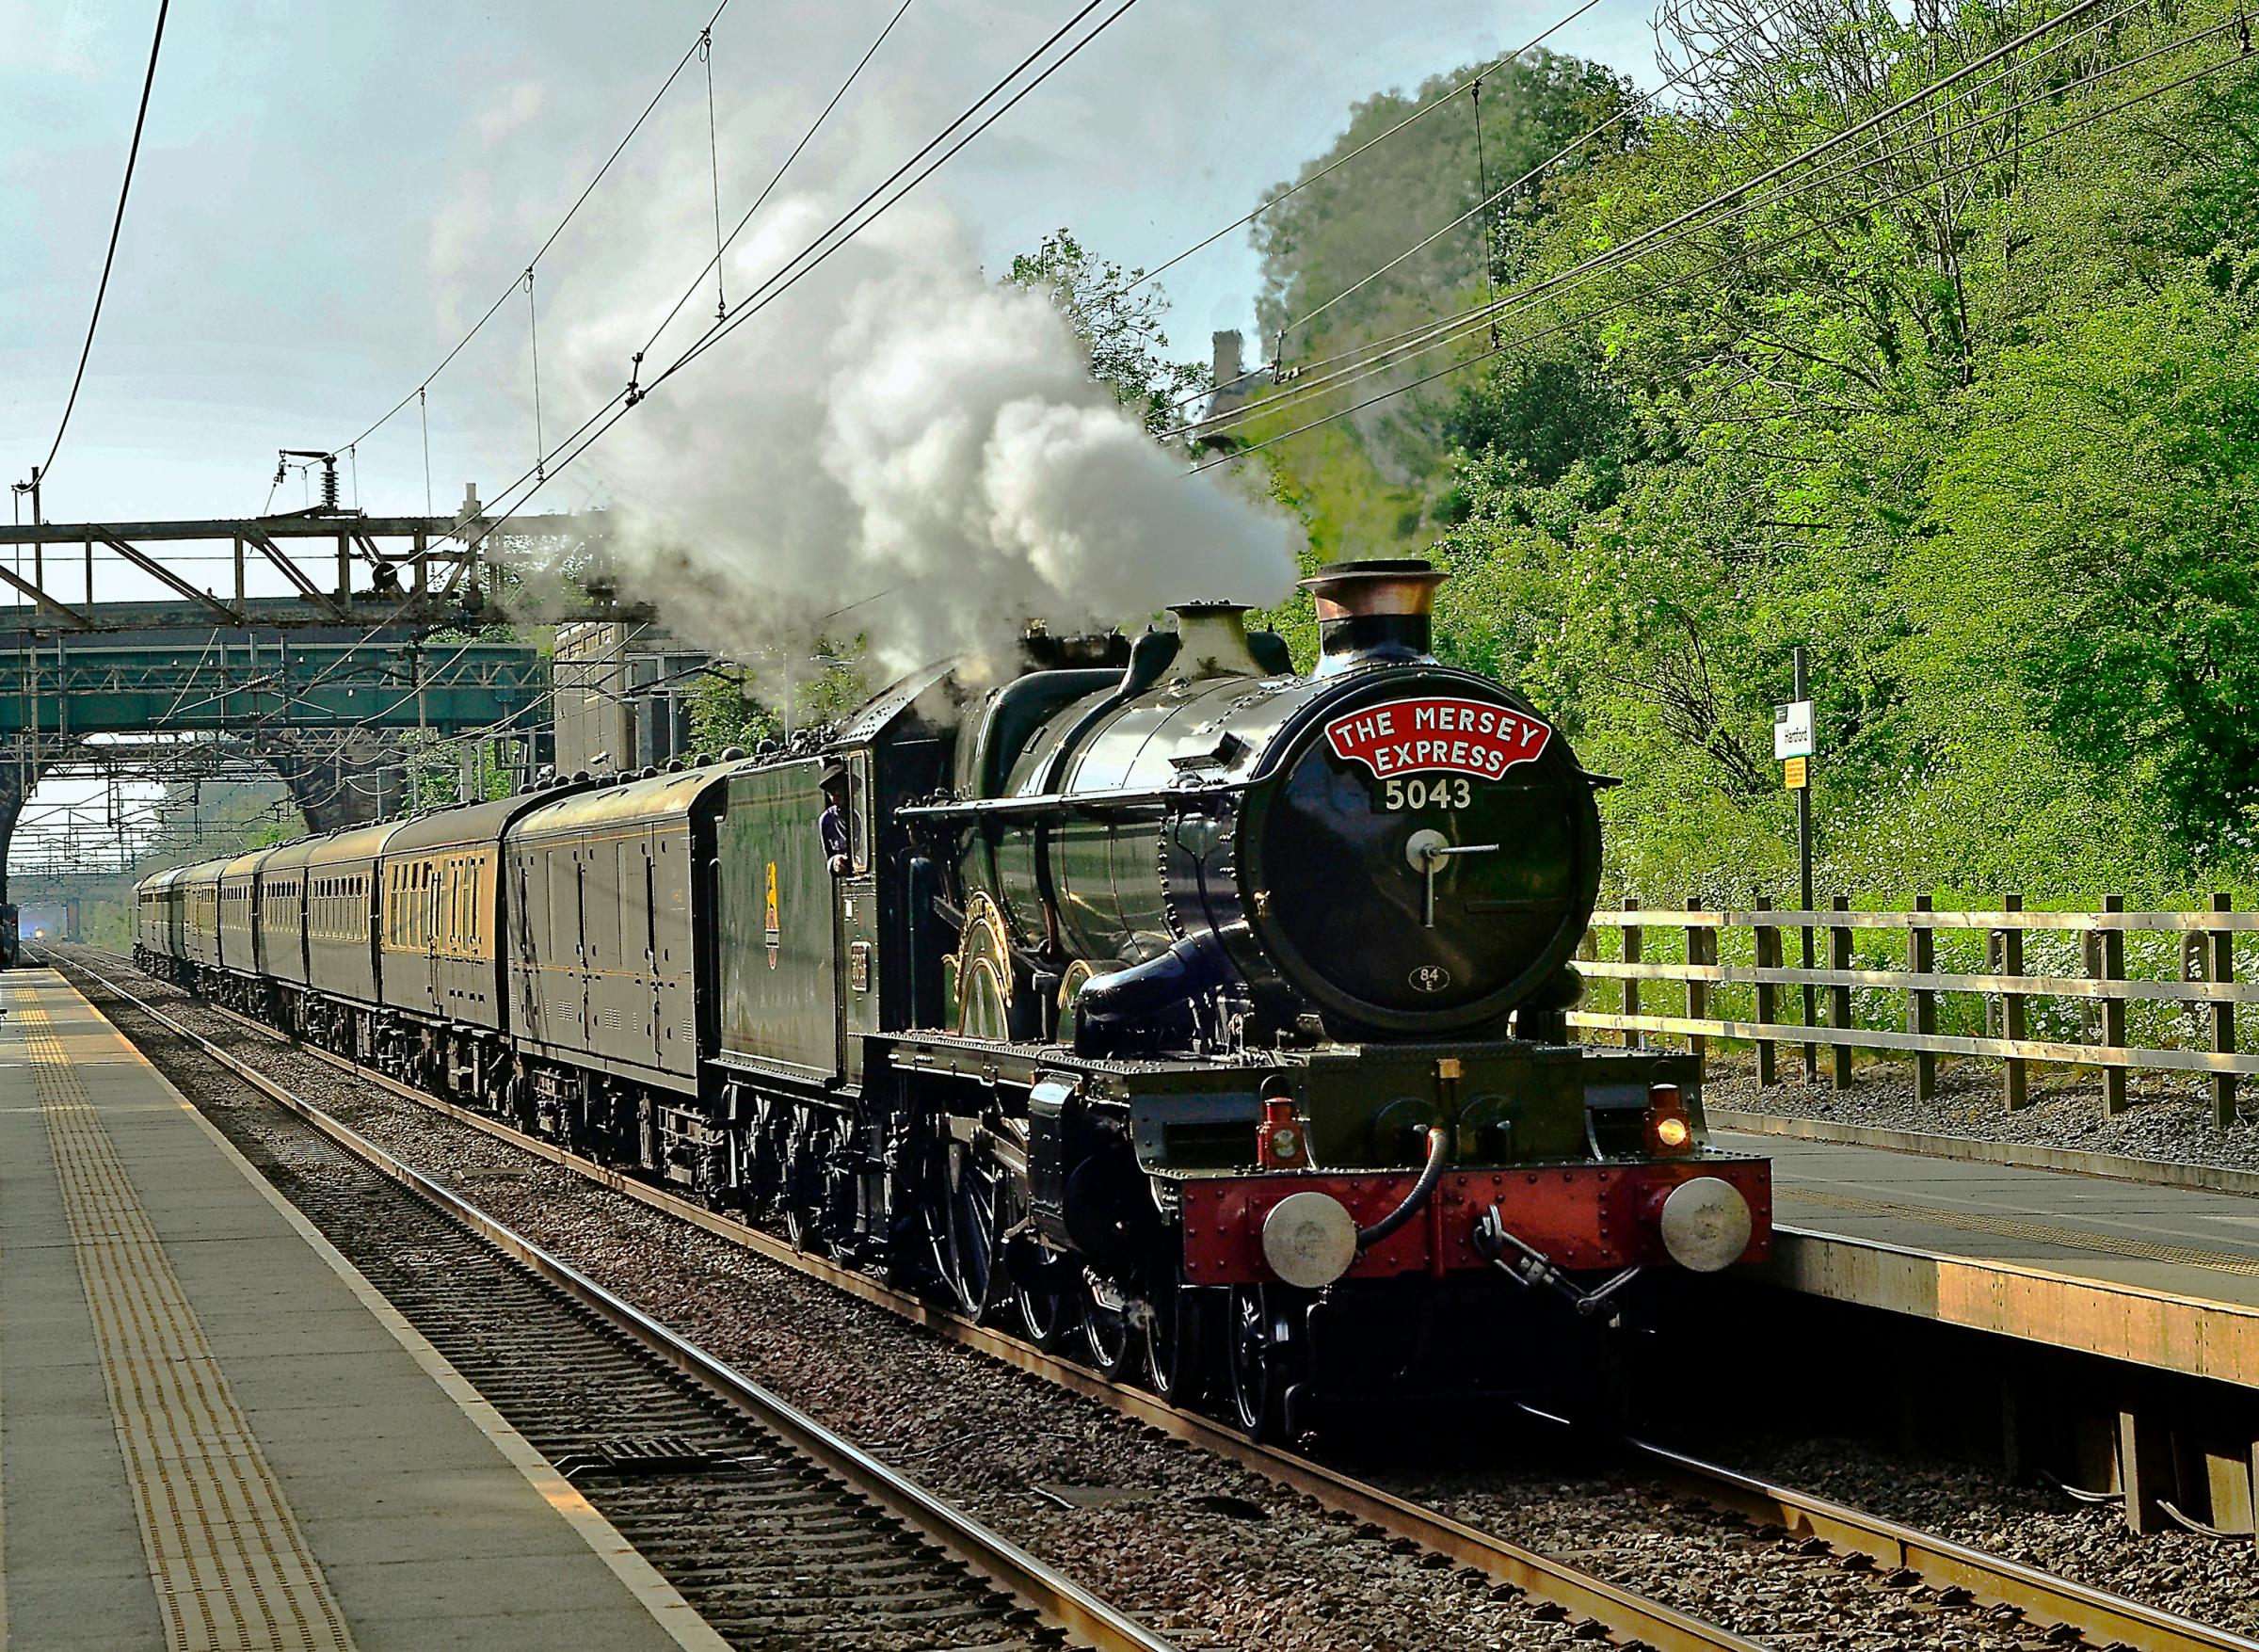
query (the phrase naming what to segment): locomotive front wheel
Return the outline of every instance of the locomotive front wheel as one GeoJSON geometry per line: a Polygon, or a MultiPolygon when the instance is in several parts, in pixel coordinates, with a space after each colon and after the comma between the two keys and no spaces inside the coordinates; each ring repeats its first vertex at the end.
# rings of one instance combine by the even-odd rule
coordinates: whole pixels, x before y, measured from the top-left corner
{"type": "Polygon", "coordinates": [[[1234,1417],[1242,1430],[1258,1441],[1271,1444],[1283,1439],[1285,1432],[1285,1397],[1291,1381],[1290,1363],[1295,1353],[1288,1323],[1271,1291],[1260,1286],[1232,1286],[1226,1309],[1226,1367],[1234,1417]]]}
{"type": "Polygon", "coordinates": [[[1029,1340],[1047,1353],[1057,1353],[1066,1342],[1070,1326],[1069,1303],[1060,1292],[1037,1287],[1015,1287],[1015,1298],[1021,1323],[1029,1340]]]}
{"type": "Polygon", "coordinates": [[[1197,1404],[1206,1386],[1206,1364],[1211,1340],[1210,1291],[1182,1283],[1171,1274],[1156,1281],[1150,1296],[1150,1315],[1146,1326],[1146,1377],[1149,1386],[1160,1398],[1179,1406],[1197,1404]]]}
{"type": "Polygon", "coordinates": [[[989,1319],[999,1297],[996,1263],[999,1250],[1001,1174],[996,1164],[969,1144],[952,1142],[948,1156],[948,1179],[946,1275],[962,1311],[977,1322],[989,1319]]]}
{"type": "Polygon", "coordinates": [[[1135,1368],[1139,1340],[1137,1329],[1127,1310],[1102,1302],[1097,1292],[1086,1285],[1081,1292],[1082,1312],[1082,1339],[1092,1367],[1110,1380],[1120,1380],[1135,1368]]]}

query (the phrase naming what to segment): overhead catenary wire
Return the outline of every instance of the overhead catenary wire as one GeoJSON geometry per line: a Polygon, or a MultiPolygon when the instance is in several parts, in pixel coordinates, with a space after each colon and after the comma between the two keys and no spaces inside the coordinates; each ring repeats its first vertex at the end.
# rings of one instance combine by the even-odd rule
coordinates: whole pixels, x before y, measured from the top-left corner
{"type": "MultiPolygon", "coordinates": [[[[1303,314],[1290,319],[1281,330],[1290,338],[1332,308],[1387,275],[1413,257],[1480,215],[1488,213],[1617,126],[1656,105],[1668,93],[1733,48],[1738,41],[1729,40],[1647,92],[1628,102],[1496,191],[1486,191],[1472,207],[1303,314]]],[[[1770,25],[1787,9],[1786,0],[1752,21],[1738,39],[1744,40],[1770,25]]],[[[1283,368],[1283,361],[1262,362],[1215,389],[1227,389],[1283,368]]],[[[1208,387],[1183,395],[1171,405],[1182,407],[1211,393],[1208,387]]]]}
{"type": "MultiPolygon", "coordinates": [[[[1681,241],[1689,234],[1729,221],[1833,178],[1850,175],[1908,152],[1889,152],[1844,162],[1833,172],[1798,183],[1778,182],[1803,164],[1920,104],[1974,72],[2103,1],[2080,0],[2077,5],[1851,127],[1817,142],[1756,177],[1733,185],[1629,240],[1500,297],[1348,349],[1304,367],[1304,374],[1346,362],[1332,373],[1297,384],[1284,396],[1268,398],[1215,419],[1187,421],[1163,435],[1210,434],[1386,368],[1437,345],[1470,335],[1490,319],[1635,261],[1640,253],[1681,241]],[[1777,184],[1770,194],[1753,198],[1749,193],[1767,182],[1777,184]],[[1732,203],[1731,213],[1714,210],[1732,203]]],[[[2219,30],[2215,28],[2140,57],[2111,65],[2100,73],[2120,72],[2168,50],[2176,50],[2219,30]]],[[[2019,109],[2063,93],[2058,86],[2014,106],[2019,109]]],[[[1898,127],[1901,132],[1923,121],[1918,112],[1898,127]]],[[[2011,68],[1984,85],[1995,84],[2016,71],[2011,68]]]]}
{"type": "Polygon", "coordinates": [[[1072,17],[980,98],[799,252],[786,262],[664,371],[649,389],[671,377],[792,288],[953,158],[1134,8],[1139,0],[1124,0],[1058,57],[882,201],[879,198],[969,120],[1105,2],[1089,0],[1072,17]],[[879,203],[857,222],[856,217],[875,200],[879,203]]]}
{"type": "MultiPolygon", "coordinates": [[[[1237,461],[1330,423],[1552,334],[1566,331],[1674,285],[1702,271],[1684,272],[1535,332],[1504,341],[1402,385],[1391,387],[1361,401],[1191,467],[1186,473],[1194,474],[1237,461]]],[[[2034,149],[2230,68],[2250,63],[2249,55],[2221,59],[2027,137],[1997,152],[1915,182],[1877,199],[1868,205],[1878,205],[1932,189],[1939,184],[2034,149]]],[[[1810,225],[1763,250],[1773,251],[1825,230],[1851,222],[1856,214],[1846,214],[1810,225]]],[[[2144,57],[2180,49],[2236,25],[2233,21],[2194,34],[2144,57]]],[[[1729,261],[1723,254],[1704,267],[1713,269],[1729,261]]]]}
{"type": "MultiPolygon", "coordinates": [[[[1679,231],[1716,210],[1915,106],[2070,20],[2103,4],[2103,0],[2077,0],[2072,7],[1842,132],[1835,133],[1753,178],[1734,185],[1622,243],[1498,301],[1498,309],[1514,308],[1591,272],[1627,261],[1631,254],[1679,231]]],[[[1418,340],[1459,319],[1476,319],[1492,313],[1487,304],[1445,321],[1423,324],[1386,338],[1369,342],[1306,366],[1304,371],[1361,359],[1368,361],[1418,340]]]]}
{"type": "Polygon", "coordinates": [[[633,359],[639,363],[704,281],[707,271],[718,269],[728,247],[741,233],[781,182],[786,173],[815,136],[916,0],[904,0],[806,130],[727,237],[722,238],[713,260],[693,279],[633,359]]]}
{"type": "MultiPolygon", "coordinates": [[[[1444,319],[1437,336],[1390,353],[1387,360],[1354,366],[1257,405],[1260,414],[1267,416],[1318,398],[1328,389],[1339,389],[1400,366],[1418,357],[1475,336],[1492,317],[1489,306],[1479,306],[1444,319]]],[[[2229,24],[2203,30],[2137,58],[2110,65],[2080,79],[2039,92],[1988,117],[1979,127],[2009,118],[2037,104],[2055,100],[2070,90],[2089,87],[2157,56],[2183,49],[2235,25],[2229,24]]],[[[1678,283],[1696,270],[1674,275],[1599,309],[1507,343],[1507,347],[1551,336],[1678,283]]],[[[1686,231],[1626,263],[1590,272],[1565,290],[1572,290],[1616,269],[1631,267],[1704,230],[1715,229],[1756,206],[1768,204],[1797,190],[1784,187],[1776,196],[1754,202],[1730,215],[1686,231]]],[[[1864,204],[1868,208],[1925,191],[1939,183],[1988,165],[1998,157],[1987,157],[1870,200],[1864,204]]],[[[1340,411],[1349,413],[1414,389],[1498,353],[1495,348],[1340,411]]],[[[1859,172],[1915,152],[1917,144],[1843,166],[1836,171],[1796,187],[1801,188],[1859,172]]],[[[1823,230],[1847,225],[1862,215],[1856,211],[1815,223],[1757,251],[1770,251],[1800,242],[1823,230]]],[[[1232,417],[1182,426],[1183,430],[1199,429],[1204,435],[1233,428],[1251,421],[1248,414],[1236,414],[1232,417]]],[[[1281,435],[1293,435],[1330,422],[1333,414],[1281,435]]],[[[1714,258],[1699,268],[1712,270],[1735,256],[1729,253],[1714,258]]],[[[2029,144],[2008,152],[2019,152],[2029,144]]],[[[1269,440],[1256,446],[1270,446],[1269,440]]]]}
{"type": "Polygon", "coordinates": [[[78,399],[102,313],[120,240],[152,91],[169,1],[160,0],[153,35],[125,168],[102,270],[80,356],[56,431],[43,464],[37,469],[40,480],[50,475],[78,399]]]}
{"type": "Polygon", "coordinates": [[[716,318],[720,319],[727,312],[721,215],[718,153],[718,135],[714,108],[712,34],[710,27],[701,38],[698,50],[705,71],[707,122],[709,129],[713,214],[715,237],[715,254],[713,264],[717,295],[716,318]]]}
{"type": "MultiPolygon", "coordinates": [[[[527,270],[534,269],[555,244],[700,49],[699,42],[710,38],[712,29],[730,5],[730,0],[721,0],[700,31],[567,211],[524,265],[527,270]]],[[[518,289],[522,277],[515,274],[485,311],[431,371],[373,423],[342,447],[363,441],[388,423],[430,386],[462,352],[518,289]]]]}
{"type": "Polygon", "coordinates": [[[1070,61],[1137,4],[1137,0],[1121,0],[1114,9],[916,176],[881,200],[880,196],[1052,49],[1104,0],[1091,0],[902,166],[782,265],[756,293],[740,299],[728,321],[713,324],[649,386],[617,391],[586,417],[576,430],[550,449],[542,474],[523,471],[495,496],[500,508],[465,545],[473,550],[502,529],[524,505],[543,483],[567,468],[638,405],[659,383],[688,367],[706,348],[844,246],[1070,61]]]}
{"type": "Polygon", "coordinates": [[[1593,9],[1601,0],[1585,0],[1515,50],[1487,64],[1437,100],[1418,108],[1380,134],[1262,202],[1258,206],[1152,267],[1140,272],[1115,290],[1115,296],[1132,291],[1231,233],[1255,222],[1266,212],[1316,183],[1412,124],[1450,103],[1469,87],[1518,59],[1593,9]]]}

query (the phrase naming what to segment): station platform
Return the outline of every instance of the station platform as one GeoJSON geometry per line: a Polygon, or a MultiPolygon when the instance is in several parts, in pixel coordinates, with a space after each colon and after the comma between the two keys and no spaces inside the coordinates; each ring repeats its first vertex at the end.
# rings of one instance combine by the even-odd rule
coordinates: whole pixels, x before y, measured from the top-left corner
{"type": "Polygon", "coordinates": [[[2251,1387],[2259,1387],[2259,1199],[2236,1194],[2156,1185],[1770,1134],[1718,1131],[1711,1138],[1722,1148],[1771,1158],[1777,1244],[1766,1271],[1775,1284],[1810,1293],[2251,1387]]]}
{"type": "Polygon", "coordinates": [[[0,976],[0,1652],[245,1652],[465,1648],[713,1652],[724,1644],[685,1602],[71,986],[51,970],[0,976]]]}

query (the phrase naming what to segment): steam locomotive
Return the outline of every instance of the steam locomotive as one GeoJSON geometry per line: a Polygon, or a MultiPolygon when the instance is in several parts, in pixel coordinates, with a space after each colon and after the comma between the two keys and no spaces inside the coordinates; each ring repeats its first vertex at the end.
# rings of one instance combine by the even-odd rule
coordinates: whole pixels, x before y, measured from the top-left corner
{"type": "Polygon", "coordinates": [[[1601,866],[1595,788],[1559,732],[1514,693],[1432,657],[1429,617],[1441,573],[1418,560],[1336,563],[1312,579],[1323,656],[1306,676],[1232,604],[1188,604],[1136,639],[1030,637],[1017,673],[985,685],[948,664],[908,677],[820,736],[639,776],[561,777],[520,793],[160,874],[140,886],[136,957],[142,967],[312,1043],[788,1232],[798,1243],[924,1282],[959,1307],[1179,1400],[1208,1396],[1261,1436],[1306,1427],[1323,1401],[1428,1381],[1558,1397],[1639,1290],[1761,1259],[1770,1240],[1769,1164],[1707,1146],[1693,1057],[1572,1044],[1563,1022],[1601,866]]]}

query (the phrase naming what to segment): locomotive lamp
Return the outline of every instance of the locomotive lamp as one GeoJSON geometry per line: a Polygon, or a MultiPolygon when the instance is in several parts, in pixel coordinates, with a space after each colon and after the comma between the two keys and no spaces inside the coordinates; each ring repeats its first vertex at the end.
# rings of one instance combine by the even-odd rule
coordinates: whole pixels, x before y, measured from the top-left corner
{"type": "Polygon", "coordinates": [[[1692,1124],[1678,1084],[1657,1083],[1650,1086],[1646,1130],[1650,1147],[1660,1155],[1686,1152],[1693,1142],[1692,1124]]]}

